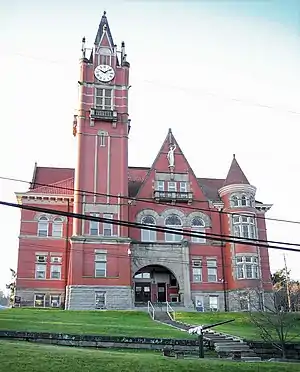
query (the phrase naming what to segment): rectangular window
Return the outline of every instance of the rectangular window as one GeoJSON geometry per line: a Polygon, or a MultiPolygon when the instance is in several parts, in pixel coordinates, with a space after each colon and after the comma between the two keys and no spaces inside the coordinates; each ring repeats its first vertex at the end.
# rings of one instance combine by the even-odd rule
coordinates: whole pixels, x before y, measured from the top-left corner
{"type": "MultiPolygon", "coordinates": [[[[112,224],[107,222],[103,222],[103,235],[106,236],[112,236],[113,234],[113,226],[112,224]]],[[[113,215],[111,214],[104,214],[103,217],[105,219],[113,219],[113,215]]]]}
{"type": "Polygon", "coordinates": [[[45,279],[46,277],[46,264],[36,264],[35,267],[35,278],[38,279],[45,279]]]}
{"type": "Polygon", "coordinates": [[[51,265],[50,272],[50,278],[53,279],[61,279],[61,265],[51,265]]]}
{"type": "Polygon", "coordinates": [[[202,260],[200,259],[195,259],[193,260],[192,261],[192,266],[193,282],[202,282],[202,260]]]}
{"type": "Polygon", "coordinates": [[[151,274],[147,272],[143,272],[145,273],[139,273],[134,276],[134,278],[139,279],[151,279],[151,274]]]}
{"type": "Polygon", "coordinates": [[[232,220],[233,226],[233,230],[234,236],[238,237],[256,239],[257,235],[257,232],[255,220],[252,216],[233,216],[232,220]]]}
{"type": "Polygon", "coordinates": [[[96,88],[95,101],[96,99],[96,108],[102,109],[105,110],[113,110],[113,93],[112,89],[108,89],[96,88]]]}
{"type": "Polygon", "coordinates": [[[53,307],[59,307],[61,303],[61,296],[59,295],[50,295],[50,306],[53,307]]]}
{"type": "Polygon", "coordinates": [[[52,225],[52,236],[55,237],[62,237],[63,231],[63,225],[62,220],[57,218],[58,219],[55,219],[59,221],[54,221],[52,225]]]}
{"type": "Polygon", "coordinates": [[[187,192],[187,182],[180,182],[180,192],[187,192]]]}
{"type": "Polygon", "coordinates": [[[191,237],[191,241],[194,243],[206,243],[205,232],[205,227],[192,227],[191,232],[196,235],[199,234],[199,236],[193,236],[191,237]]]}
{"type": "Polygon", "coordinates": [[[215,259],[207,259],[207,263],[208,277],[208,282],[217,282],[217,260],[215,259]]]}
{"type": "Polygon", "coordinates": [[[34,307],[45,307],[45,294],[35,294],[34,297],[34,307]]]}
{"type": "Polygon", "coordinates": [[[41,222],[41,219],[38,223],[38,231],[37,235],[40,237],[47,237],[48,235],[48,226],[49,228],[48,220],[43,221],[43,219],[41,222]]]}
{"type": "Polygon", "coordinates": [[[157,191],[164,191],[164,181],[157,181],[157,191]]]}
{"type": "Polygon", "coordinates": [[[105,253],[97,253],[95,256],[95,277],[106,277],[107,265],[107,257],[105,253]]]}
{"type": "Polygon", "coordinates": [[[141,241],[146,242],[152,242],[156,241],[156,231],[152,230],[141,229],[141,241]]]}
{"type": "Polygon", "coordinates": [[[218,296],[209,296],[209,303],[210,311],[218,311],[219,307],[218,302],[218,296]]]}
{"type": "Polygon", "coordinates": [[[105,142],[105,136],[102,132],[99,136],[99,146],[101,147],[105,147],[106,143],[105,142]]]}
{"type": "Polygon", "coordinates": [[[95,309],[105,309],[106,305],[106,292],[95,292],[95,309]]]}
{"type": "MultiPolygon", "coordinates": [[[[170,232],[166,232],[165,235],[165,241],[168,242],[181,242],[183,236],[179,234],[173,234],[170,232]]],[[[181,230],[180,226],[177,226],[173,229],[180,230],[181,230]]],[[[167,226],[168,229],[172,229],[173,227],[171,227],[167,226]]]]}
{"type": "Polygon", "coordinates": [[[192,270],[193,274],[193,282],[202,282],[202,268],[196,268],[194,266],[192,270]]]}
{"type": "Polygon", "coordinates": [[[258,279],[260,275],[259,274],[259,266],[258,257],[256,256],[237,256],[236,259],[236,273],[237,279],[258,279]]]}
{"type": "Polygon", "coordinates": [[[176,182],[170,181],[172,182],[168,182],[168,191],[171,192],[176,192],[176,182]]]}
{"type": "MultiPolygon", "coordinates": [[[[97,221],[90,221],[90,235],[95,236],[99,235],[99,222],[97,221]]],[[[91,216],[95,217],[99,217],[99,214],[95,213],[91,213],[91,216]]]]}

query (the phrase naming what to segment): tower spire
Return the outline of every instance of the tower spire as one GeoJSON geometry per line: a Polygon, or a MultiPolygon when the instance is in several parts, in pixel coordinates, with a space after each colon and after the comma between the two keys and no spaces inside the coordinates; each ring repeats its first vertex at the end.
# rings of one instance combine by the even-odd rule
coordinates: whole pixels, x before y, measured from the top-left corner
{"type": "Polygon", "coordinates": [[[95,40],[95,45],[99,45],[103,39],[103,38],[105,35],[106,34],[108,41],[112,49],[114,46],[114,44],[112,36],[108,22],[106,14],[106,11],[104,11],[100,21],[98,29],[95,40]]]}
{"type": "Polygon", "coordinates": [[[226,178],[224,182],[223,186],[226,186],[234,184],[248,184],[249,186],[249,182],[237,161],[236,158],[235,154],[233,154],[233,157],[231,165],[226,178]]]}

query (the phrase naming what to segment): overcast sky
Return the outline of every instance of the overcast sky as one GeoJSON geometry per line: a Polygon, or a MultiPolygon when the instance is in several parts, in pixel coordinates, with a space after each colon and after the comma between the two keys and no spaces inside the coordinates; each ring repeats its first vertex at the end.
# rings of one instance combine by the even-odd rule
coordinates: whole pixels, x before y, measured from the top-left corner
{"type": "MultiPolygon", "coordinates": [[[[102,13],[106,10],[113,37],[119,43],[124,39],[131,68],[130,113],[132,121],[129,156],[130,165],[139,166],[151,165],[170,127],[198,177],[225,177],[234,152],[249,181],[257,187],[257,200],[274,204],[267,217],[300,221],[300,173],[299,139],[300,99],[300,43],[300,6],[298,0],[266,1],[137,1],[66,0],[62,1],[12,0],[1,5],[0,24],[1,123],[0,148],[0,175],[30,181],[35,161],[41,166],[75,167],[75,140],[72,134],[72,121],[77,101],[78,62],[82,37],[86,36],[88,45],[92,45],[102,13]]],[[[16,268],[20,212],[12,208],[0,207],[0,289],[10,278],[9,267],[16,268]]],[[[300,243],[300,224],[269,221],[267,225],[270,240],[300,243]]],[[[0,180],[0,200],[15,201],[14,191],[24,191],[28,186],[22,183],[0,180]]],[[[288,253],[287,262],[295,278],[300,279],[299,261],[300,253],[288,253]]],[[[283,251],[270,251],[272,270],[283,268],[283,251]]]]}

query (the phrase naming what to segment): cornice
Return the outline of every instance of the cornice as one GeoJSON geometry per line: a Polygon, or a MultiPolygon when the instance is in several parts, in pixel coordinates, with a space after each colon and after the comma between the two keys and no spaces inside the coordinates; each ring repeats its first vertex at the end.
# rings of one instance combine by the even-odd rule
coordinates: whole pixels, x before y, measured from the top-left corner
{"type": "Polygon", "coordinates": [[[34,193],[26,194],[28,193],[20,193],[16,192],[15,194],[17,199],[18,204],[23,204],[23,202],[28,202],[31,204],[64,204],[71,201],[72,203],[74,200],[74,196],[72,195],[55,194],[55,195],[48,194],[34,193]]]}
{"type": "Polygon", "coordinates": [[[113,236],[114,237],[94,236],[71,236],[70,241],[74,243],[91,244],[128,244],[132,243],[130,238],[113,236]]]}
{"type": "Polygon", "coordinates": [[[255,209],[260,213],[265,213],[267,212],[272,208],[273,204],[266,204],[256,203],[255,205],[255,209]]]}
{"type": "Polygon", "coordinates": [[[233,185],[228,185],[223,187],[218,190],[221,197],[229,193],[238,192],[248,192],[254,195],[255,195],[256,191],[256,187],[251,185],[245,184],[231,184],[233,185]]]}

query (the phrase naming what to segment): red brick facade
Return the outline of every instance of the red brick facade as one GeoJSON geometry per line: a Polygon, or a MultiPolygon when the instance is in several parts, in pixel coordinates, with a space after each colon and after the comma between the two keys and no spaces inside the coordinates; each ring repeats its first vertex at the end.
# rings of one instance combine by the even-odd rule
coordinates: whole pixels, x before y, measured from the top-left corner
{"type": "Polygon", "coordinates": [[[170,129],[151,168],[128,167],[128,139],[130,128],[128,108],[129,74],[130,66],[126,59],[124,42],[120,52],[116,51],[105,13],[101,20],[92,53],[88,56],[83,41],[83,53],[80,63],[80,98],[78,114],[74,119],[73,130],[77,142],[78,154],[76,169],[35,167],[31,187],[27,193],[17,193],[18,201],[23,204],[54,209],[53,215],[22,210],[17,278],[17,295],[21,300],[21,306],[63,306],[67,309],[129,308],[151,302],[176,302],[185,307],[196,307],[201,310],[239,310],[249,307],[249,293],[256,293],[260,307],[263,302],[264,292],[271,289],[268,249],[242,243],[222,242],[220,236],[237,236],[262,240],[266,240],[265,213],[271,207],[255,200],[255,187],[250,184],[234,157],[226,179],[197,178],[170,129]],[[108,219],[134,222],[201,233],[201,237],[180,236],[160,231],[142,230],[138,228],[57,216],[55,210],[98,216],[108,219]],[[211,234],[215,234],[217,240],[213,240],[211,234]]]}

